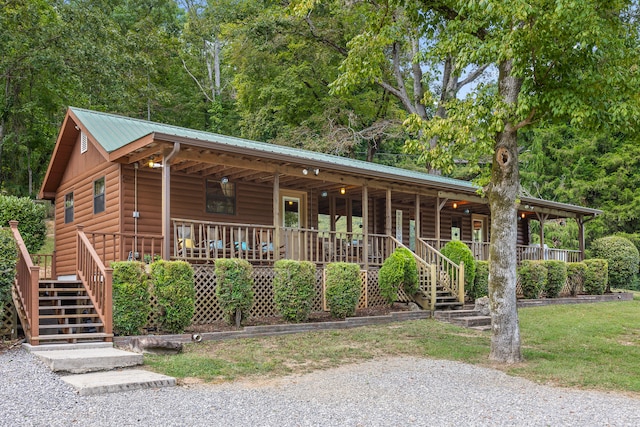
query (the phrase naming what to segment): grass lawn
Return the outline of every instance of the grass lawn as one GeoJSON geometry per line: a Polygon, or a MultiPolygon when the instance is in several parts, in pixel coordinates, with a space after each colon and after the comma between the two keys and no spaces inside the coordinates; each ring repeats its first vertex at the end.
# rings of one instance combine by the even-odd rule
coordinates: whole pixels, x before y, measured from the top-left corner
{"type": "Polygon", "coordinates": [[[187,345],[183,354],[175,356],[145,356],[145,364],[152,369],[181,379],[193,377],[212,382],[298,374],[376,358],[396,356],[410,356],[453,360],[501,369],[510,374],[527,378],[537,382],[561,386],[640,393],[640,300],[625,302],[552,306],[520,309],[519,314],[525,362],[514,366],[499,366],[488,361],[490,342],[490,332],[480,332],[438,322],[431,319],[352,329],[249,339],[230,340],[187,345]]]}

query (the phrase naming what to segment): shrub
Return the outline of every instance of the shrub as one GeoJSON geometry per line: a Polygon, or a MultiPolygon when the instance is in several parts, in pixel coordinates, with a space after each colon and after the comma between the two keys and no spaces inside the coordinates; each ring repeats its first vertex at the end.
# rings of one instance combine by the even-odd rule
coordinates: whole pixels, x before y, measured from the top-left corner
{"type": "Polygon", "coordinates": [[[335,263],[331,263],[326,266],[325,273],[326,299],[331,315],[336,318],[343,319],[346,317],[355,315],[355,311],[360,297],[361,289],[361,282],[359,268],[357,264],[339,262],[335,263]]]}
{"type": "Polygon", "coordinates": [[[148,276],[145,271],[144,264],[139,262],[115,262],[111,264],[113,271],[113,322],[114,332],[119,335],[137,335],[141,333],[141,329],[146,325],[151,310],[150,303],[150,297],[148,281],[148,276]]]}
{"type": "Polygon", "coordinates": [[[540,293],[544,288],[547,280],[547,269],[542,261],[525,260],[517,271],[520,278],[520,283],[522,288],[524,299],[535,299],[539,297],[540,293]]]}
{"type": "Polygon", "coordinates": [[[588,259],[584,261],[586,268],[584,275],[583,288],[585,293],[589,295],[602,295],[607,287],[608,277],[608,261],[605,259],[597,259],[588,259]]]}
{"type": "Polygon", "coordinates": [[[567,273],[571,295],[575,296],[583,290],[583,285],[585,273],[587,266],[584,262],[574,262],[570,263],[567,263],[567,273]]]}
{"type": "Polygon", "coordinates": [[[18,228],[29,253],[36,253],[43,245],[45,241],[47,231],[45,222],[47,209],[44,205],[35,203],[34,201],[26,197],[21,198],[13,196],[8,196],[0,195],[0,227],[8,227],[10,219],[18,221],[18,228]]]}
{"type": "Polygon", "coordinates": [[[277,309],[285,320],[295,322],[302,322],[307,320],[312,308],[315,286],[316,268],[314,263],[306,261],[280,260],[275,263],[275,275],[273,283],[274,289],[274,301],[277,309]]]}
{"type": "Polygon", "coordinates": [[[187,263],[183,261],[168,261],[160,260],[151,263],[151,277],[160,311],[159,319],[161,328],[172,333],[179,333],[183,332],[185,327],[190,325],[195,309],[195,294],[193,272],[192,267],[187,263]]]}
{"type": "Polygon", "coordinates": [[[230,325],[235,322],[237,328],[241,326],[242,320],[246,318],[253,304],[253,288],[252,267],[248,261],[240,259],[230,258],[232,259],[217,259],[215,263],[215,272],[217,280],[216,293],[221,307],[230,325]]]}
{"type": "Polygon", "coordinates": [[[460,241],[450,241],[445,245],[441,251],[441,253],[452,261],[457,264],[464,261],[465,287],[467,290],[472,288],[474,283],[476,271],[476,262],[472,252],[467,245],[460,241]]]}
{"type": "Polygon", "coordinates": [[[18,257],[18,249],[11,231],[7,228],[1,228],[0,231],[0,321],[2,320],[6,303],[11,299],[11,289],[14,283],[16,271],[16,264],[18,257]]]}
{"type": "Polygon", "coordinates": [[[409,295],[414,295],[418,290],[418,273],[416,261],[410,251],[405,248],[397,248],[384,262],[379,272],[379,283],[381,294],[390,305],[397,299],[400,286],[402,286],[404,291],[409,295]]]}
{"type": "Polygon", "coordinates": [[[594,240],[591,245],[591,252],[594,258],[606,259],[608,262],[608,281],[607,292],[610,287],[626,289],[634,283],[634,277],[638,272],[640,257],[638,250],[629,239],[618,236],[610,236],[594,240]]]}
{"type": "Polygon", "coordinates": [[[473,287],[469,291],[470,297],[474,300],[488,295],[489,273],[489,265],[488,261],[476,261],[476,273],[473,287]]]}
{"type": "Polygon", "coordinates": [[[547,270],[547,279],[545,283],[544,290],[546,297],[551,298],[557,298],[565,285],[567,278],[567,267],[565,261],[553,260],[547,260],[543,262],[547,270]]]}

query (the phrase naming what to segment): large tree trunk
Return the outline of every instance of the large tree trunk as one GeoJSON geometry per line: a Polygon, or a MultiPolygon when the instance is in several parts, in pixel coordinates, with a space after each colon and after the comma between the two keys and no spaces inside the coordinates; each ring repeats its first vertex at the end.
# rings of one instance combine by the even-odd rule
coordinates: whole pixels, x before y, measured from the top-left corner
{"type": "MultiPolygon", "coordinates": [[[[490,359],[505,363],[515,363],[521,361],[522,357],[516,300],[516,267],[517,215],[516,201],[519,189],[519,176],[517,152],[517,130],[512,121],[507,119],[504,130],[496,135],[495,150],[492,167],[491,181],[487,190],[491,213],[491,232],[489,278],[489,294],[492,322],[492,334],[490,359]]],[[[500,65],[498,82],[500,96],[507,106],[515,106],[523,80],[511,76],[512,66],[511,61],[506,61],[500,65]]]]}

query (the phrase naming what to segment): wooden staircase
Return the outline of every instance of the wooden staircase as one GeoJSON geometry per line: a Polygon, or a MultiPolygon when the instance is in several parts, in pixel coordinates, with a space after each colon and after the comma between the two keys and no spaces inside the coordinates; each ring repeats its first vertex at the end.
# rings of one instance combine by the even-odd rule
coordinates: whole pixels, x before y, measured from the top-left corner
{"type": "MultiPolygon", "coordinates": [[[[457,296],[453,295],[450,291],[446,290],[442,285],[437,285],[436,290],[436,295],[435,310],[439,311],[442,310],[458,310],[463,307],[463,303],[459,301],[457,296]]],[[[413,297],[415,303],[419,305],[422,309],[429,310],[431,309],[431,296],[426,292],[422,290],[413,297]]]]}
{"type": "Polygon", "coordinates": [[[38,289],[39,331],[39,342],[44,343],[73,343],[103,341],[113,335],[104,332],[104,325],[81,281],[40,280],[38,289]]]}

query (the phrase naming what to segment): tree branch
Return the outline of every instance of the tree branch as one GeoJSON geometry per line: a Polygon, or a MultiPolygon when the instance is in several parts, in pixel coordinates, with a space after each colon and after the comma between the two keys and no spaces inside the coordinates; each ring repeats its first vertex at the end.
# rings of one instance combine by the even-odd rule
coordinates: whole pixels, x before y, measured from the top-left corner
{"type": "Polygon", "coordinates": [[[205,97],[209,102],[214,102],[208,94],[206,90],[203,88],[201,84],[196,77],[192,74],[188,68],[183,58],[182,60],[183,66],[184,68],[192,79],[194,80],[205,97]]]}
{"type": "Polygon", "coordinates": [[[305,17],[304,19],[307,23],[313,37],[332,48],[341,54],[346,57],[348,55],[348,51],[344,48],[331,40],[327,39],[320,35],[312,21],[310,16],[311,14],[311,10],[305,17]]]}
{"type": "Polygon", "coordinates": [[[485,64],[475,70],[471,73],[463,80],[457,84],[456,88],[456,92],[458,91],[464,86],[472,82],[480,76],[489,66],[489,64],[485,64]]]}
{"type": "Polygon", "coordinates": [[[522,128],[523,127],[528,125],[532,123],[536,112],[536,108],[532,108],[532,109],[526,119],[525,119],[518,123],[514,126],[514,130],[516,131],[522,128]]]}

